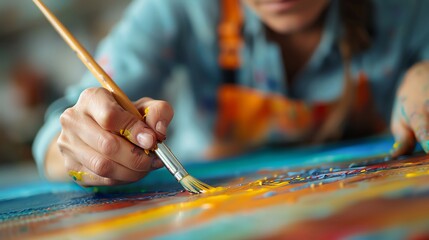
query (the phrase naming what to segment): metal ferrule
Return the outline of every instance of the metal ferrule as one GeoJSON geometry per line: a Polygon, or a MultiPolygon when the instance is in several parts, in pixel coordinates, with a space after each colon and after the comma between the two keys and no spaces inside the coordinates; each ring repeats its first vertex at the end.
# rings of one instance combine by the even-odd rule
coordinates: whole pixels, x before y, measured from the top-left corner
{"type": "Polygon", "coordinates": [[[156,150],[155,148],[155,152],[170,172],[179,182],[185,177],[189,175],[182,165],[167,146],[163,143],[158,143],[157,148],[156,150]]]}

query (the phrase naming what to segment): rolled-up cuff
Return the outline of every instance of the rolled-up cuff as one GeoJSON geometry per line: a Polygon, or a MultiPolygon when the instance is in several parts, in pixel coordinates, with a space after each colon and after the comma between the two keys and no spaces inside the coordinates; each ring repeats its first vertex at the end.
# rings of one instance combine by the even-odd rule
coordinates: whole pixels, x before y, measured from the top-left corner
{"type": "Polygon", "coordinates": [[[36,136],[33,144],[32,149],[33,156],[36,162],[39,174],[43,179],[46,179],[45,170],[45,165],[44,161],[49,147],[55,136],[59,133],[61,129],[61,125],[59,119],[59,115],[53,115],[49,117],[36,136]]]}

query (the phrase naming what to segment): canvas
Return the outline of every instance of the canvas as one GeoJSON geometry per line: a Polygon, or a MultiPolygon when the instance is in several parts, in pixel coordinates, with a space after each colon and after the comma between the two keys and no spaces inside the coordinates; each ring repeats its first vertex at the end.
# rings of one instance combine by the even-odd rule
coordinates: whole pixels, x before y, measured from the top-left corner
{"type": "Polygon", "coordinates": [[[201,164],[191,164],[186,167],[192,175],[218,188],[205,194],[192,194],[185,192],[166,170],[155,171],[142,181],[131,185],[111,188],[82,188],[74,184],[57,184],[45,182],[30,183],[0,191],[0,238],[63,239],[241,239],[319,238],[332,239],[348,238],[353,239],[369,238],[410,239],[422,239],[429,236],[429,158],[420,152],[393,160],[387,154],[393,142],[388,136],[361,141],[293,149],[265,149],[235,158],[201,164]]]}

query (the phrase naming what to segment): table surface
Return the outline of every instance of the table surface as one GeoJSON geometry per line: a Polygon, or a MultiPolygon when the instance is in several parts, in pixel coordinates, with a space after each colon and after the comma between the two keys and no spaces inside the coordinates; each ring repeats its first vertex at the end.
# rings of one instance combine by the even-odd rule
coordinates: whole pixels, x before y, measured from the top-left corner
{"type": "MultiPolygon", "coordinates": [[[[393,143],[390,137],[377,137],[353,142],[291,149],[265,149],[235,158],[202,164],[191,164],[186,167],[192,175],[216,187],[212,192],[196,195],[185,192],[166,170],[155,171],[141,181],[131,185],[107,188],[83,188],[73,183],[50,183],[34,177],[0,186],[0,238],[65,239],[71,238],[86,239],[138,239],[147,238],[170,239],[206,239],[291,238],[339,238],[352,237],[401,239],[410,238],[429,237],[429,158],[420,152],[393,160],[387,154],[393,143]]],[[[28,171],[34,173],[34,168],[29,167],[28,171]]]]}

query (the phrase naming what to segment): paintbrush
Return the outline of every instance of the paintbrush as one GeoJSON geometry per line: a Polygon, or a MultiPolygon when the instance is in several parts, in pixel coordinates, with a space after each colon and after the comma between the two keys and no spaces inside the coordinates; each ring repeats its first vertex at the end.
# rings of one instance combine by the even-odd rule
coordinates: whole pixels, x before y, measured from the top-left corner
{"type": "MultiPolygon", "coordinates": [[[[126,95],[109,76],[98,64],[83,46],[79,42],[56,17],[43,3],[41,0],[32,0],[56,30],[62,37],[89,70],[92,73],[102,86],[111,92],[118,103],[120,105],[126,110],[132,113],[143,120],[143,117],[126,95]]],[[[190,175],[168,147],[162,142],[158,142],[154,151],[158,156],[170,172],[187,191],[194,193],[200,193],[212,188],[211,186],[195,178],[190,175]]]]}

